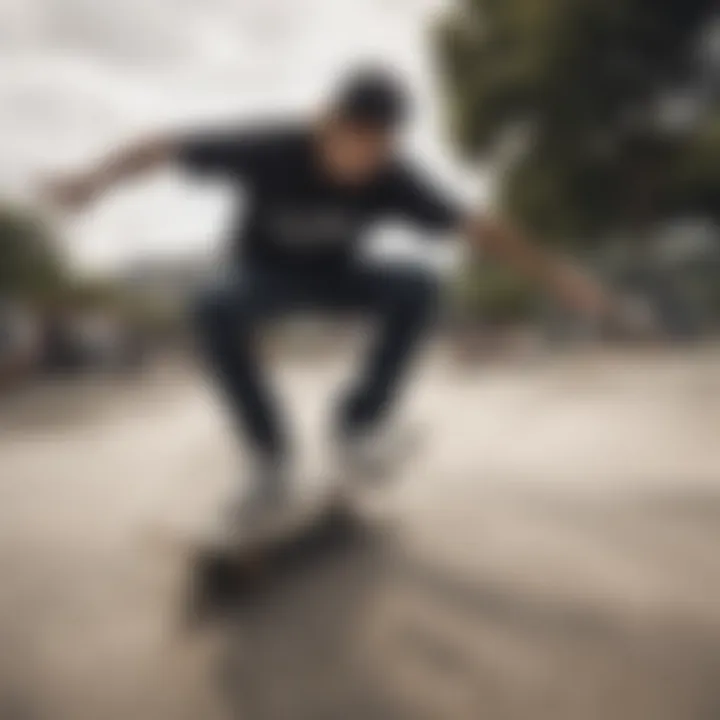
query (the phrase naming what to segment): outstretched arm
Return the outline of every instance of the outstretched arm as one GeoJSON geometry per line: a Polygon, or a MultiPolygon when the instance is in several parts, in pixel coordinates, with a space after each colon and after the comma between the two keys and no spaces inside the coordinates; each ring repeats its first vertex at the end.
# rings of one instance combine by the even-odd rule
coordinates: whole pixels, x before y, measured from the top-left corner
{"type": "Polygon", "coordinates": [[[89,168],[79,172],[52,180],[46,183],[43,191],[49,201],[67,209],[78,210],[94,201],[116,185],[133,178],[152,171],[174,160],[179,153],[180,143],[177,139],[169,136],[162,136],[141,141],[125,147],[111,154],[89,168]]]}
{"type": "Polygon", "coordinates": [[[425,229],[437,231],[455,230],[459,228],[474,249],[479,249],[496,258],[557,296],[559,300],[597,319],[605,319],[617,312],[616,302],[602,285],[564,259],[528,239],[524,234],[508,223],[484,214],[470,215],[441,191],[420,170],[402,164],[387,195],[390,200],[390,209],[404,217],[409,217],[425,229]]]}
{"type": "Polygon", "coordinates": [[[471,219],[467,224],[466,233],[473,247],[481,249],[509,266],[547,290],[564,303],[591,317],[601,320],[610,318],[617,310],[615,301],[599,282],[573,265],[569,261],[550,252],[530,240],[520,231],[506,223],[488,216],[479,216],[471,219]]]}

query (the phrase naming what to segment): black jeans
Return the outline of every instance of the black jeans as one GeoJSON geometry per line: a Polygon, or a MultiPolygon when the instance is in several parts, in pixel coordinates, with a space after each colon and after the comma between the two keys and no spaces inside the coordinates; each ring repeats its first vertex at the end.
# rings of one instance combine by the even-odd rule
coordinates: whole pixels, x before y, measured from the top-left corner
{"type": "Polygon", "coordinates": [[[386,413],[397,391],[412,354],[433,316],[437,297],[437,282],[432,274],[420,268],[387,266],[377,267],[353,265],[334,272],[292,272],[255,268],[243,269],[232,279],[203,291],[195,307],[195,318],[203,350],[237,421],[257,449],[272,454],[283,454],[289,449],[282,416],[253,347],[254,330],[270,319],[299,311],[333,314],[346,312],[374,319],[377,334],[362,376],[342,402],[338,414],[339,430],[347,431],[371,425],[386,413]]]}

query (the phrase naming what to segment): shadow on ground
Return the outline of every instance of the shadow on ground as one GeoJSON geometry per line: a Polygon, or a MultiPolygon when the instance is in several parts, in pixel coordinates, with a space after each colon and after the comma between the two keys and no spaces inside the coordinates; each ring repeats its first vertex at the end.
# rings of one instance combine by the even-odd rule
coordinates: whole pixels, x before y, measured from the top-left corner
{"type": "MultiPolygon", "coordinates": [[[[319,536],[283,556],[279,571],[262,580],[235,584],[228,578],[196,588],[195,603],[203,596],[203,622],[219,631],[221,649],[216,670],[220,688],[232,717],[254,720],[400,720],[441,718],[505,720],[591,720],[611,717],[617,720],[715,720],[720,714],[717,672],[720,661],[720,632],[681,616],[648,614],[603,603],[589,593],[534,593],[511,583],[460,572],[418,557],[400,537],[359,525],[340,534],[319,536]]],[[[662,498],[643,504],[644,536],[655,515],[659,525],[677,511],[694,528],[716,517],[706,501],[679,506],[662,498]]],[[[561,521],[566,512],[594,517],[601,533],[625,531],[627,506],[617,510],[561,506],[545,508],[561,521]]]]}

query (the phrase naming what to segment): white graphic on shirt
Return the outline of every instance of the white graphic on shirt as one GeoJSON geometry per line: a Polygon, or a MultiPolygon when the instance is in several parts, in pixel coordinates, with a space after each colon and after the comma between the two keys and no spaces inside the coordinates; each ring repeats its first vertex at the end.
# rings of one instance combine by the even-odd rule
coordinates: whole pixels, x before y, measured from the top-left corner
{"type": "Polygon", "coordinates": [[[352,215],[336,208],[318,208],[308,209],[280,208],[271,212],[265,222],[268,231],[273,240],[283,245],[312,247],[334,245],[342,245],[351,239],[356,230],[356,221],[352,215]]]}

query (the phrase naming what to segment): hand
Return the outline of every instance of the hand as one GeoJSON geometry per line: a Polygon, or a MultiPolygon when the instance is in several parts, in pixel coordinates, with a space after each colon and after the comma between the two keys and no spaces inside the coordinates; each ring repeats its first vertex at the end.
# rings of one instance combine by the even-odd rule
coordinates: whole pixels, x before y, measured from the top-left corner
{"type": "Polygon", "coordinates": [[[483,216],[472,219],[469,229],[469,235],[484,250],[509,264],[518,271],[542,284],[562,302],[595,320],[601,321],[613,314],[615,303],[601,285],[591,277],[540,248],[538,244],[530,242],[523,233],[517,230],[510,224],[483,216]]]}
{"type": "Polygon", "coordinates": [[[42,188],[42,194],[46,201],[51,204],[66,210],[75,211],[81,210],[92,202],[99,194],[101,190],[100,184],[96,178],[88,174],[55,179],[45,183],[42,188]]]}

